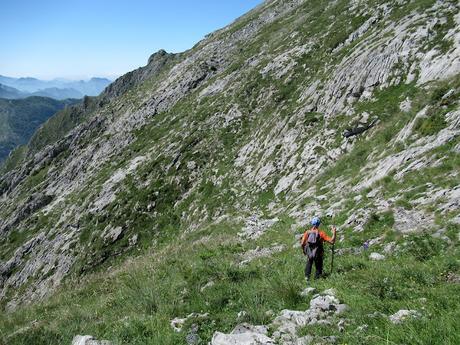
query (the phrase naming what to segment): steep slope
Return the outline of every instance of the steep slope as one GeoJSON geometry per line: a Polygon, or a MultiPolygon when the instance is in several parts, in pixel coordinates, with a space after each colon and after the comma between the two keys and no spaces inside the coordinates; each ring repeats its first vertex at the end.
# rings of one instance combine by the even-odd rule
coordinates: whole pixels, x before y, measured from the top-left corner
{"type": "Polygon", "coordinates": [[[175,56],[161,51],[151,57],[147,66],[118,79],[98,98],[88,98],[79,106],[57,115],[34,136],[25,155],[1,178],[0,243],[0,296],[9,316],[0,320],[5,342],[68,343],[74,334],[86,332],[122,343],[184,343],[190,334],[210,341],[215,331],[228,332],[240,321],[276,326],[272,322],[283,308],[307,309],[309,299],[299,295],[302,285],[302,261],[295,237],[314,213],[341,227],[336,272],[316,287],[337,289],[336,295],[351,308],[338,329],[339,319],[324,319],[334,326],[296,325],[295,334],[267,333],[275,341],[294,342],[303,335],[334,336],[345,342],[381,343],[385,338],[395,343],[424,343],[425,336],[453,344],[458,342],[458,302],[450,297],[459,293],[459,131],[460,15],[457,1],[274,1],[264,3],[226,28],[213,33],[190,50],[175,56]],[[384,315],[416,307],[424,316],[396,327],[384,315]],[[168,323],[175,317],[182,318],[192,312],[209,313],[184,320],[183,332],[175,333],[168,323]],[[362,243],[368,239],[373,251],[384,253],[388,259],[373,263],[362,243]],[[52,295],[58,288],[58,293],[42,305],[29,307],[21,306],[52,295]],[[126,256],[140,256],[129,263],[126,256]],[[442,316],[435,311],[442,304],[442,316]]]}
{"type": "Polygon", "coordinates": [[[58,101],[53,99],[42,97],[28,97],[28,98],[17,100],[12,100],[0,99],[0,121],[1,125],[0,132],[0,162],[4,160],[15,147],[25,144],[30,138],[37,128],[56,112],[71,104],[75,103],[75,100],[58,101]]]}

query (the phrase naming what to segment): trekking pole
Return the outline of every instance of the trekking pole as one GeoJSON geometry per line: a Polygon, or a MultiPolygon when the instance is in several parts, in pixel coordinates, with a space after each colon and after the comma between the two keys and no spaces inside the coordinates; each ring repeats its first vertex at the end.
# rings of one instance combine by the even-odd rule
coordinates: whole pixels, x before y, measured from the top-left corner
{"type": "Polygon", "coordinates": [[[330,274],[332,274],[333,269],[334,253],[335,252],[334,248],[335,244],[332,244],[331,251],[332,252],[331,259],[331,263],[330,274]]]}

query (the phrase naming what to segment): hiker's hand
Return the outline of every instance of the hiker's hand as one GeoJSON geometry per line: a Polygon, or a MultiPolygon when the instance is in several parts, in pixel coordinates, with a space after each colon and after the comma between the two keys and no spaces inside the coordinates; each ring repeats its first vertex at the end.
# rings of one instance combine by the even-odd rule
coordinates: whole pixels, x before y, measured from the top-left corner
{"type": "Polygon", "coordinates": [[[336,233],[337,229],[334,225],[332,226],[331,227],[333,232],[336,233]]]}

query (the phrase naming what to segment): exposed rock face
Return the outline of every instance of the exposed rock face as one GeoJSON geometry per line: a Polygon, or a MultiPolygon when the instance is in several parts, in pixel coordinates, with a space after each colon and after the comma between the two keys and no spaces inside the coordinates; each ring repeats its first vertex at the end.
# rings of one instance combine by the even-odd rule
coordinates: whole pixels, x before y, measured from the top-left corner
{"type": "MultiPolygon", "coordinates": [[[[460,188],[452,183],[448,187],[436,184],[414,193],[415,197],[401,206],[402,194],[389,197],[379,185],[383,180],[403,183],[407,177],[422,169],[442,166],[445,162],[437,151],[449,146],[449,153],[458,153],[460,132],[459,91],[450,78],[460,73],[459,6],[453,2],[437,1],[423,9],[404,2],[369,5],[364,2],[321,2],[314,10],[308,1],[297,0],[281,1],[269,0],[228,26],[208,36],[191,49],[181,54],[169,54],[162,50],[151,56],[147,65],[120,77],[97,98],[87,98],[80,104],[61,114],[35,134],[24,157],[10,166],[0,178],[0,297],[9,308],[46,297],[71,273],[80,275],[99,267],[116,256],[128,255],[137,247],[153,244],[166,234],[168,226],[182,231],[194,231],[202,225],[226,219],[237,211],[246,222],[238,237],[245,241],[256,240],[282,219],[277,213],[286,211],[299,224],[305,225],[305,212],[338,214],[346,208],[342,200],[350,193],[356,196],[341,225],[362,233],[375,220],[373,215],[385,212],[394,215],[393,229],[402,233],[432,229],[435,219],[430,209],[434,207],[454,224],[458,214],[460,188]],[[414,92],[429,94],[432,99],[422,100],[411,97],[414,92]],[[438,83],[450,83],[448,89],[436,88],[438,83]],[[341,135],[349,127],[357,135],[341,135]],[[393,100],[395,104],[389,111],[384,105],[393,100]],[[352,154],[350,166],[343,163],[352,154]],[[330,201],[327,211],[322,207],[330,201]]],[[[272,254],[283,248],[273,247],[250,252],[243,260],[272,254]]],[[[459,177],[451,168],[435,176],[443,179],[459,177]]],[[[350,248],[358,254],[362,248],[350,248]]]]}

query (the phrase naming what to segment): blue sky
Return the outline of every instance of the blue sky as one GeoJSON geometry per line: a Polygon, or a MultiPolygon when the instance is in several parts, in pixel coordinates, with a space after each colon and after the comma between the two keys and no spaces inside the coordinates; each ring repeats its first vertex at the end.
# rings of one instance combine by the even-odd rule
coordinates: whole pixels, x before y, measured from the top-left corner
{"type": "Polygon", "coordinates": [[[146,64],[148,57],[157,50],[164,49],[170,52],[179,52],[190,48],[207,34],[228,24],[241,15],[262,2],[262,0],[129,0],[0,0],[0,74],[13,77],[28,76],[44,79],[50,79],[60,77],[73,79],[86,78],[93,76],[114,77],[146,64]]]}

